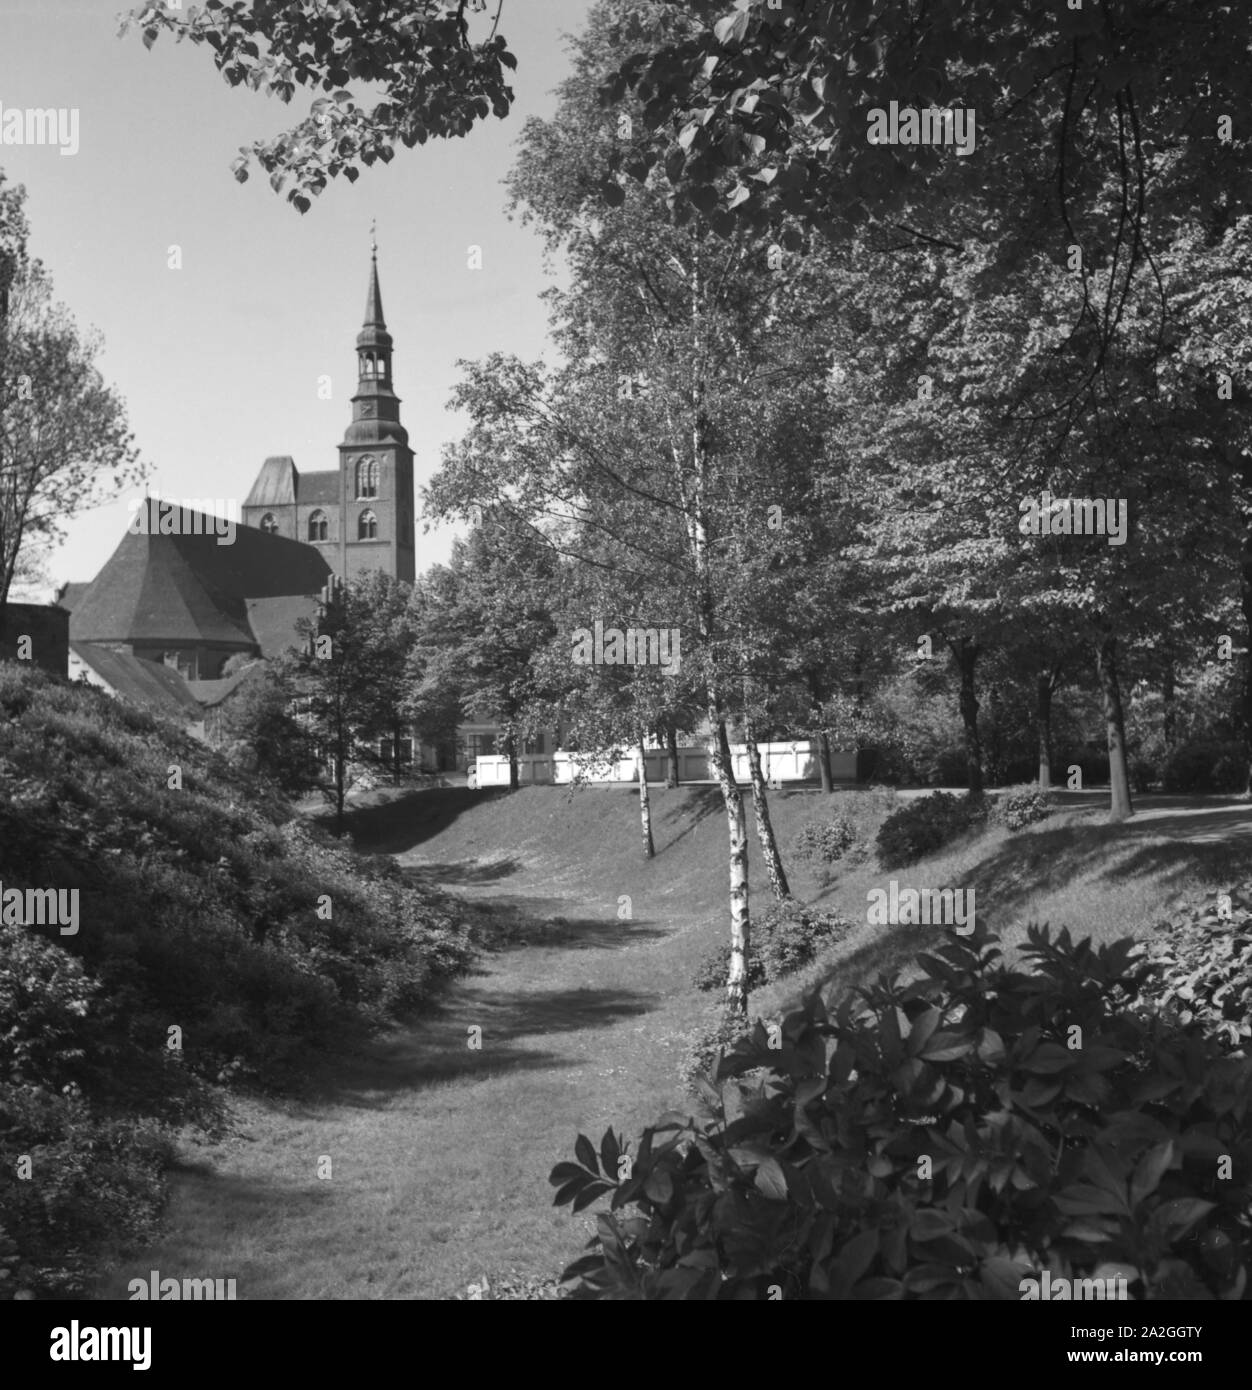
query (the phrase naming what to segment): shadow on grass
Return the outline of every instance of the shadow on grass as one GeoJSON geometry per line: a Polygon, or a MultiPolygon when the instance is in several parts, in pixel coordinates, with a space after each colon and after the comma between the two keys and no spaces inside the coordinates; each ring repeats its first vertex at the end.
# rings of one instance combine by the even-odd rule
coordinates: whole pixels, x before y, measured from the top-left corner
{"type": "Polygon", "coordinates": [[[688,793],[664,808],[658,816],[654,810],[653,817],[654,827],[667,828],[675,823],[687,822],[685,828],[662,844],[658,835],[656,848],[658,856],[694,832],[702,822],[725,809],[720,789],[715,787],[682,787],[672,790],[688,793]]]}
{"type": "Polygon", "coordinates": [[[486,863],[472,859],[435,863],[413,864],[402,866],[402,873],[419,881],[425,881],[437,886],[450,886],[492,883],[522,872],[525,866],[519,859],[507,858],[486,863]]]}
{"type": "MultiPolygon", "coordinates": [[[[1179,892],[1197,876],[1221,880],[1246,874],[1247,848],[1228,839],[1187,837],[1198,817],[1164,817],[1135,824],[1082,826],[1080,840],[1072,827],[1011,837],[972,870],[960,876],[956,886],[975,887],[999,923],[1020,911],[1031,899],[1067,888],[1076,880],[1090,873],[1110,883],[1129,885],[1149,875],[1162,883],[1165,893],[1179,892]]],[[[1218,832],[1248,818],[1225,815],[1203,818],[1205,826],[1218,832]]],[[[1163,898],[1160,905],[1163,914],[1169,905],[1163,898]]]]}
{"type": "Polygon", "coordinates": [[[493,996],[457,989],[422,1026],[390,1035],[320,1067],[292,1111],[312,1113],[319,1104],[330,1101],[370,1109],[385,1108],[394,1092],[420,1089],[452,1080],[485,1080],[505,1072],[542,1070],[577,1065],[582,1055],[563,1056],[551,1047],[526,1046],[522,1040],[535,1037],[548,1042],[563,1035],[603,1030],[624,1018],[640,1017],[654,1011],[662,1001],[657,996],[624,989],[577,988],[541,991],[520,991],[493,996]],[[481,1029],[481,1049],[470,1048],[471,1028],[481,1029]]]}
{"type": "Polygon", "coordinates": [[[346,831],[356,848],[365,852],[400,854],[439,834],[469,809],[510,794],[508,788],[477,790],[461,787],[419,789],[380,804],[348,810],[345,816],[346,831]]]}

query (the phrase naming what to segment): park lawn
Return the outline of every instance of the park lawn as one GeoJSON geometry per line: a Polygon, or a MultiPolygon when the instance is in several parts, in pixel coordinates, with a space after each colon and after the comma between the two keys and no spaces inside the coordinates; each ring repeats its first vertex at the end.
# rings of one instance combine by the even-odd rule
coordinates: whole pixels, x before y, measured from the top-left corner
{"type": "MultiPolygon", "coordinates": [[[[645,862],[639,848],[637,794],[629,788],[525,788],[516,793],[429,790],[356,812],[352,832],[362,848],[394,854],[410,873],[442,883],[491,914],[498,944],[428,1017],[322,1069],[306,1096],[239,1103],[235,1134],[218,1144],[187,1146],[175,1180],[165,1236],[150,1248],[122,1253],[96,1296],[125,1299],[129,1280],[148,1276],[236,1278],[239,1298],[456,1298],[481,1277],[509,1270],[550,1282],[589,1239],[593,1217],[552,1207],[551,1166],[570,1157],[577,1132],[599,1137],[608,1124],[632,1136],[683,1097],[676,1069],[706,998],[689,985],[699,958],[726,933],[726,826],[715,787],[652,788],[657,858],[645,862]]],[[[1013,836],[993,829],[896,876],[902,886],[974,886],[980,915],[1017,942],[1032,918],[1104,939],[1150,926],[1173,897],[1227,880],[1246,856],[1252,809],[1235,802],[1191,824],[1182,813],[1103,827],[1099,798],[1078,796],[1054,819],[1013,836]]],[[[857,925],[848,939],[804,972],[752,995],[752,1013],[773,1016],[809,984],[842,990],[906,959],[933,939],[936,928],[868,928],[865,892],[893,877],[862,864],[827,882],[788,853],[799,828],[866,794],[793,791],[771,797],[773,816],[796,896],[842,912],[857,925]]],[[[754,909],[769,905],[753,828],[754,909]]]]}

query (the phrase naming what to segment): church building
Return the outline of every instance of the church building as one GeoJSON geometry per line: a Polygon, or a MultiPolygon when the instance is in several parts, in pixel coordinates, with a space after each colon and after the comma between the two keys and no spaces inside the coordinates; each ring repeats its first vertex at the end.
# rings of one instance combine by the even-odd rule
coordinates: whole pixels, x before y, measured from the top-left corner
{"type": "Polygon", "coordinates": [[[304,542],[317,548],[337,576],[348,581],[370,570],[383,570],[410,584],[415,578],[413,453],[408,446],[408,435],[399,418],[399,400],[392,386],[392,337],[385,328],[375,250],[372,260],[364,324],[357,338],[358,386],[352,399],[353,417],[339,446],[339,468],[300,474],[289,455],[267,458],[242,508],[243,522],[264,532],[304,542]]]}
{"type": "Polygon", "coordinates": [[[209,518],[196,511],[180,511],[182,522],[171,535],[157,520],[157,503],[145,502],[146,524],[132,525],[93,582],[63,585],[56,602],[69,613],[70,676],[81,675],[117,695],[157,708],[202,732],[207,718],[238,683],[240,661],[223,671],[231,657],[275,658],[297,643],[296,622],[314,616],[331,575],[347,580],[377,569],[411,583],[415,579],[414,460],[392,382],[392,341],[383,316],[375,247],[372,254],[364,323],[356,341],[358,382],[336,469],[300,473],[289,455],[266,458],[244,504],[231,541],[225,544],[209,518]]]}

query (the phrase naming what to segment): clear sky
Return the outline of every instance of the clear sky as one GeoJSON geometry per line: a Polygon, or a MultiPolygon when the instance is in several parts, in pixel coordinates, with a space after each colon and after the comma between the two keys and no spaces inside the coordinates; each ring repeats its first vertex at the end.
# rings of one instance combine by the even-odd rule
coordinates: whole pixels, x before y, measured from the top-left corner
{"type": "MultiPolygon", "coordinates": [[[[302,472],[335,468],[355,384],[354,339],[364,317],[371,219],[376,219],[384,313],[395,342],[394,377],[421,487],[437,466],[442,443],[458,436],[465,423],[445,408],[459,360],[500,350],[532,358],[544,353],[545,311],[537,296],[547,283],[539,240],[505,215],[503,187],[524,118],[552,114],[554,88],[569,66],[563,35],[580,30],[591,0],[506,0],[501,27],[518,59],[513,112],[461,139],[398,151],[391,164],[365,169],[355,185],[335,179],[302,217],[258,170],[242,185],[229,169],[241,146],[276,133],[304,115],[314,94],[301,88],[288,106],[242,87],[231,89],[215,69],[210,50],[162,37],[147,51],[137,31],[117,37],[125,5],[115,0],[0,0],[0,107],[78,108],[80,151],[68,157],[53,146],[0,145],[0,168],[26,188],[31,250],[50,270],[57,299],[104,336],[101,371],[124,397],[138,448],[153,467],[151,483],[167,496],[244,499],[265,456],[290,453],[302,472]],[[482,270],[466,268],[470,244],[482,246],[482,270]],[[331,376],[333,400],[318,400],[318,379],[331,376]],[[182,247],[182,270],[167,267],[170,246],[182,247]]],[[[92,579],[124,534],[129,512],[123,499],[75,519],[49,566],[53,581],[92,579]]],[[[419,511],[418,571],[448,555],[450,530],[423,535],[419,511]]]]}

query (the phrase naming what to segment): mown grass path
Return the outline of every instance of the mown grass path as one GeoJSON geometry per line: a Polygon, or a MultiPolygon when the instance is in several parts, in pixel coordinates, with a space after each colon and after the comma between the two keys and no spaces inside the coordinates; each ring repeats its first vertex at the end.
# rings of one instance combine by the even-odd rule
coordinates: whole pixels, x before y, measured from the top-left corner
{"type": "MultiPolygon", "coordinates": [[[[324,1070],[314,1094],[297,1102],[248,1102],[238,1109],[238,1136],[194,1151],[176,1178],[165,1238],[119,1268],[100,1291],[103,1297],[126,1298],[126,1282],[156,1269],[161,1275],[236,1278],[239,1298],[452,1298],[484,1273],[511,1268],[539,1278],[555,1276],[590,1235],[591,1219],[552,1207],[551,1165],[570,1156],[578,1130],[600,1136],[608,1123],[634,1133],[680,1097],[676,1068],[696,995],[687,984],[694,953],[688,929],[700,925],[697,906],[643,861],[620,873],[607,846],[598,861],[567,868],[558,882],[544,858],[492,852],[447,861],[449,837],[437,835],[432,844],[401,849],[399,863],[504,912],[554,924],[531,930],[531,941],[486,955],[475,973],[457,982],[432,1018],[380,1041],[367,1055],[341,1059],[324,1070]],[[630,921],[617,917],[622,893],[632,896],[630,921]],[[481,1050],[470,1048],[470,1028],[481,1028],[481,1050]],[[331,1177],[317,1177],[328,1156],[331,1177]]],[[[402,803],[379,810],[363,839],[378,846],[409,840],[422,829],[402,803]]],[[[691,830],[675,816],[670,823],[676,834],[691,830]]]]}

